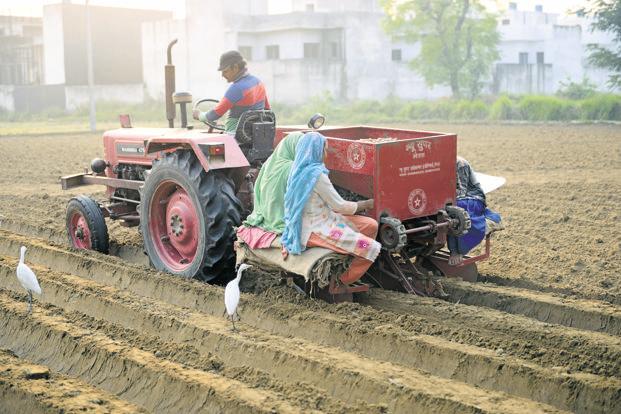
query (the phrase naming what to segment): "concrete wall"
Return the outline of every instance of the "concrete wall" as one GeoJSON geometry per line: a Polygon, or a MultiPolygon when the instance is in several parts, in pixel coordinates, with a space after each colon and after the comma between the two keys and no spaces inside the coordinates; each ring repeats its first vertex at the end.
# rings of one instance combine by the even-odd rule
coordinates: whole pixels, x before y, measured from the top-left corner
{"type": "Polygon", "coordinates": [[[210,97],[218,99],[222,97],[228,85],[217,70],[220,56],[225,51],[236,47],[235,38],[227,37],[228,31],[224,23],[226,11],[231,9],[228,4],[220,0],[186,0],[187,48],[187,67],[181,70],[187,72],[187,90],[191,92],[195,99],[199,97],[210,97]]]}
{"type": "Polygon", "coordinates": [[[54,6],[44,6],[43,19],[44,66],[44,84],[65,84],[65,71],[64,58],[65,50],[62,7],[54,6]]]}
{"type": "Polygon", "coordinates": [[[0,85],[0,110],[9,112],[13,112],[15,110],[14,93],[14,85],[0,85]]]}
{"type": "Polygon", "coordinates": [[[373,12],[377,12],[381,11],[381,6],[377,0],[341,0],[337,1],[329,0],[292,0],[292,7],[294,11],[309,11],[311,7],[316,12],[348,12],[352,11],[373,12]]]}
{"type": "Polygon", "coordinates": [[[522,64],[497,64],[494,78],[493,93],[497,94],[501,93],[520,94],[548,94],[556,88],[553,79],[552,65],[522,64]]]}
{"type": "Polygon", "coordinates": [[[177,39],[177,43],[172,48],[172,62],[175,67],[177,91],[189,91],[189,71],[190,67],[188,63],[189,55],[187,26],[185,20],[164,21],[145,23],[142,28],[143,46],[142,61],[144,82],[147,96],[160,101],[164,101],[165,82],[164,77],[164,68],[167,62],[167,47],[172,40],[177,39]]]}
{"type": "Polygon", "coordinates": [[[13,92],[14,102],[16,112],[39,112],[50,108],[61,109],[65,109],[66,98],[64,85],[20,85],[15,87],[13,92]]]}
{"type": "MultiPolygon", "coordinates": [[[[106,101],[132,103],[143,103],[145,98],[143,84],[125,84],[123,85],[96,85],[94,88],[94,96],[96,101],[106,101]]],[[[88,86],[65,86],[65,94],[66,100],[65,105],[66,109],[70,111],[77,109],[78,107],[88,105],[89,101],[88,86]]]]}
{"type": "Polygon", "coordinates": [[[572,81],[579,82],[586,76],[600,91],[607,91],[608,71],[594,68],[588,63],[587,44],[594,43],[609,47],[613,47],[613,37],[608,33],[590,31],[592,19],[574,17],[562,18],[557,14],[541,12],[517,10],[509,10],[500,20],[499,30],[501,35],[499,49],[501,57],[495,70],[494,89],[498,92],[509,92],[518,94],[531,93],[540,93],[553,94],[558,90],[562,82],[572,81]],[[528,64],[534,67],[518,67],[520,53],[528,53],[528,64]],[[536,67],[538,51],[544,54],[545,69],[536,67]]]}

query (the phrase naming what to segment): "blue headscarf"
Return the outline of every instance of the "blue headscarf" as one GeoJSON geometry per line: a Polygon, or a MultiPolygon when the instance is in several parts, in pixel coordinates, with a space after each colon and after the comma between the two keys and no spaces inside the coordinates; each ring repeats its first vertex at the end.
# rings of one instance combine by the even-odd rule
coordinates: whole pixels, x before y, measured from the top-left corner
{"type": "Polygon", "coordinates": [[[329,173],[323,162],[324,147],[326,138],[317,132],[311,132],[304,135],[300,140],[297,147],[295,159],[289,175],[285,197],[285,227],[282,237],[282,244],[291,254],[300,254],[305,247],[300,242],[302,219],[302,212],[321,173],[329,173]]]}

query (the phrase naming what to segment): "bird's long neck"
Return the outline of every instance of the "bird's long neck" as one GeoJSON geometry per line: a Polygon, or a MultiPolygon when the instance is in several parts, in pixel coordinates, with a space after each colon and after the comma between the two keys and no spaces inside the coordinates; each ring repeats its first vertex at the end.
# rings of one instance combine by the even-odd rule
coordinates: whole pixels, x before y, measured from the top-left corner
{"type": "Polygon", "coordinates": [[[24,262],[24,258],[25,252],[22,250],[20,253],[20,263],[23,264],[24,262]]]}

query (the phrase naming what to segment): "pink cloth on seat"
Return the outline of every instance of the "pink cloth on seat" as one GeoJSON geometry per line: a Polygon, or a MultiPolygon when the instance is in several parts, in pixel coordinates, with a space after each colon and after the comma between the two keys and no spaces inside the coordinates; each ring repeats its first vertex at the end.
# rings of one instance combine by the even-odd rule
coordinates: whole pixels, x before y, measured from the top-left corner
{"type": "Polygon", "coordinates": [[[237,237],[246,243],[251,249],[264,248],[269,248],[274,240],[277,236],[277,234],[272,232],[267,231],[259,227],[252,227],[240,226],[237,230],[237,237]]]}

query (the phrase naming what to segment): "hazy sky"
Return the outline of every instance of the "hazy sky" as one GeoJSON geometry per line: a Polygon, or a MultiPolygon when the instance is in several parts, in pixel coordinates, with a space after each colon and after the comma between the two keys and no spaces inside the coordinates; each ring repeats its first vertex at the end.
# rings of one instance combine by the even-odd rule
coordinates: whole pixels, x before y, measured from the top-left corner
{"type": "MultiPolygon", "coordinates": [[[[184,0],[90,0],[91,4],[97,5],[120,6],[132,8],[151,8],[169,10],[174,11],[176,17],[183,17],[184,13],[184,0]]],[[[17,15],[42,16],[42,5],[47,4],[60,3],[62,0],[0,0],[0,15],[17,15]]],[[[534,10],[535,5],[539,4],[543,5],[544,11],[563,13],[570,9],[574,9],[586,3],[586,0],[513,0],[518,2],[518,9],[523,10],[534,10]]],[[[291,0],[269,0],[269,4],[270,12],[276,13],[280,13],[289,11],[291,6],[291,0]]],[[[498,1],[494,0],[488,0],[487,3],[496,3],[505,8],[508,2],[503,0],[498,1]]],[[[85,0],[72,0],[73,3],[82,4],[85,0]]]]}

